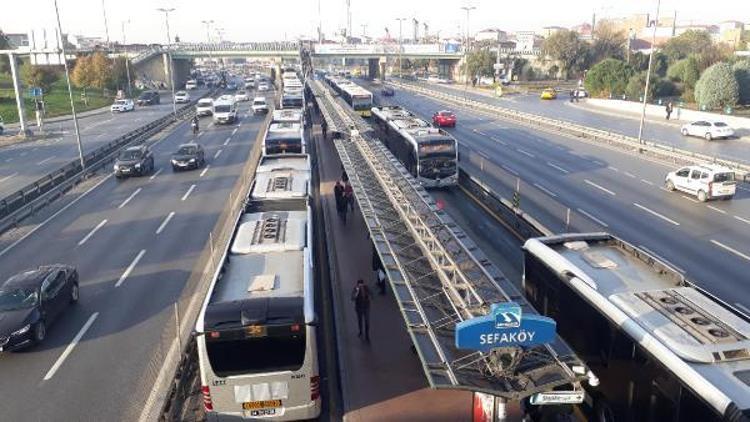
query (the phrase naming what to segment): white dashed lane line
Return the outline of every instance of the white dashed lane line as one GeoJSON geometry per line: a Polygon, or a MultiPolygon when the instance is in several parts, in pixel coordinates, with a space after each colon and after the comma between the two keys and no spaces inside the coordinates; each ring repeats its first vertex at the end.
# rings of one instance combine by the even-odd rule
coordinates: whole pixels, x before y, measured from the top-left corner
{"type": "Polygon", "coordinates": [[[549,162],[547,162],[547,165],[563,173],[564,174],[569,174],[569,171],[553,163],[549,162]]]}
{"type": "Polygon", "coordinates": [[[156,178],[156,177],[164,170],[160,168],[160,169],[156,171],[153,175],[149,177],[149,180],[152,180],[156,178]]]}
{"type": "Polygon", "coordinates": [[[206,174],[210,167],[210,165],[206,165],[206,166],[201,172],[199,175],[199,177],[202,177],[206,174]]]}
{"type": "Polygon", "coordinates": [[[692,202],[696,203],[700,202],[694,198],[685,195],[681,195],[681,197],[692,202]]]}
{"type": "Polygon", "coordinates": [[[55,374],[91,326],[98,316],[99,314],[98,312],[94,312],[89,318],[83,326],[50,369],[44,377],[44,381],[50,380],[55,374]]]}
{"type": "Polygon", "coordinates": [[[654,183],[650,181],[644,179],[640,179],[641,182],[648,185],[653,186],[654,186],[654,183]]]}
{"type": "Polygon", "coordinates": [[[126,269],[116,283],[115,288],[119,287],[128,277],[133,270],[145,254],[147,250],[142,249],[126,269]]]}
{"type": "Polygon", "coordinates": [[[552,197],[557,197],[557,195],[548,189],[541,185],[537,183],[534,183],[535,188],[536,187],[547,194],[552,197]]]}
{"type": "Polygon", "coordinates": [[[223,151],[222,149],[219,149],[215,154],[213,158],[216,159],[220,156],[223,151]]]}
{"type": "Polygon", "coordinates": [[[714,211],[718,212],[722,214],[727,214],[727,211],[721,209],[711,205],[707,205],[707,209],[708,208],[714,211]]]}
{"type": "Polygon", "coordinates": [[[196,185],[194,184],[190,186],[190,187],[181,199],[181,201],[185,201],[193,191],[195,189],[196,185]]]}
{"type": "Polygon", "coordinates": [[[720,242],[713,239],[711,239],[710,242],[719,247],[729,252],[734,254],[739,257],[744,259],[750,261],[750,256],[735,249],[720,242]]]}
{"type": "Polygon", "coordinates": [[[176,212],[172,211],[167,216],[158,228],[154,234],[159,235],[164,229],[174,216],[176,212]]]}
{"type": "Polygon", "coordinates": [[[142,189],[143,188],[138,188],[127,198],[118,206],[118,209],[120,209],[127,205],[142,189]]]}
{"type": "Polygon", "coordinates": [[[535,155],[531,153],[520,148],[516,148],[517,152],[518,152],[531,158],[535,158],[535,155]]]}
{"type": "Polygon", "coordinates": [[[501,165],[502,168],[507,171],[516,176],[519,176],[519,173],[513,169],[505,165],[501,165]]]}
{"type": "Polygon", "coordinates": [[[82,246],[84,244],[102,227],[106,224],[108,220],[104,219],[95,227],[83,238],[78,242],[78,246],[82,246]]]}
{"type": "Polygon", "coordinates": [[[671,224],[678,226],[681,224],[661,214],[646,207],[642,205],[637,203],[633,203],[633,205],[640,209],[647,212],[648,213],[670,223],[671,224]]]}
{"type": "Polygon", "coordinates": [[[748,219],[738,216],[734,216],[734,218],[747,224],[750,224],[750,219],[748,219]]]}
{"type": "Polygon", "coordinates": [[[15,172],[11,174],[0,178],[0,183],[4,182],[14,177],[19,174],[16,172],[15,172]]]}
{"type": "Polygon", "coordinates": [[[615,196],[615,192],[614,192],[587,179],[584,179],[584,182],[589,185],[598,189],[610,195],[615,196]]]}
{"type": "Polygon", "coordinates": [[[580,208],[577,208],[577,211],[600,225],[604,227],[608,227],[608,224],[590,213],[580,208]]]}
{"type": "Polygon", "coordinates": [[[49,157],[36,163],[38,165],[42,165],[55,158],[56,157],[52,156],[50,157],[49,157]]]}
{"type": "Polygon", "coordinates": [[[229,145],[227,144],[231,141],[231,137],[228,137],[223,144],[224,146],[229,145]]]}

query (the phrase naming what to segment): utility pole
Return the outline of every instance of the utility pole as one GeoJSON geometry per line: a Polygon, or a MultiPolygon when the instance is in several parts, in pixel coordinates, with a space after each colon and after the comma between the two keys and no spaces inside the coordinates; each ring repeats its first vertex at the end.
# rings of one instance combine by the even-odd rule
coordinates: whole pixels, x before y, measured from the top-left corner
{"type": "Polygon", "coordinates": [[[402,52],[403,48],[402,43],[402,22],[407,19],[403,18],[397,18],[395,19],[399,21],[399,55],[398,59],[399,63],[399,78],[403,77],[402,76],[402,52]]]}
{"type": "Polygon", "coordinates": [[[643,139],[642,139],[645,117],[650,80],[653,58],[654,54],[658,20],[659,19],[660,3],[661,0],[657,0],[656,14],[653,23],[653,30],[651,48],[649,58],[647,74],[643,98],[643,104],[638,133],[638,143],[643,145],[643,139]]]}
{"type": "Polygon", "coordinates": [[[175,87],[173,66],[171,54],[171,44],[172,42],[170,33],[169,20],[169,13],[175,10],[174,8],[158,8],[157,10],[165,14],[166,33],[168,40],[167,46],[169,50],[167,54],[168,56],[168,71],[170,75],[170,82],[172,95],[173,109],[174,118],[177,119],[177,114],[175,98],[175,87]]]}
{"type": "Polygon", "coordinates": [[[212,20],[202,20],[201,23],[205,25],[206,29],[206,33],[208,46],[209,50],[209,57],[212,63],[214,62],[213,57],[211,45],[210,29],[210,25],[214,23],[214,21],[212,20]]]}
{"type": "Polygon", "coordinates": [[[474,6],[464,6],[460,8],[466,11],[466,34],[465,38],[464,61],[464,65],[466,69],[465,73],[466,81],[467,86],[469,82],[469,73],[467,57],[470,46],[470,12],[477,8],[474,6]]]}
{"type": "Polygon", "coordinates": [[[368,26],[367,24],[361,24],[362,31],[362,35],[363,41],[366,36],[366,30],[368,26]]]}
{"type": "Polygon", "coordinates": [[[109,36],[108,25],[106,10],[105,4],[105,0],[102,0],[102,9],[104,22],[106,41],[107,46],[109,49],[110,44],[110,40],[109,36]]]}
{"type": "Polygon", "coordinates": [[[351,4],[351,0],[346,0],[347,25],[347,32],[346,37],[351,37],[352,35],[352,23],[351,4]]]}
{"type": "Polygon", "coordinates": [[[416,43],[417,43],[418,37],[418,33],[419,21],[415,18],[412,19],[413,23],[413,42],[416,43]]]}
{"type": "MultiPolygon", "coordinates": [[[[57,0],[54,0],[55,11],[60,44],[60,46],[68,90],[72,116],[74,124],[74,129],[75,131],[80,163],[83,172],[86,168],[79,127],[73,97],[70,79],[70,75],[65,48],[65,42],[63,38],[63,31],[62,31],[58,5],[57,0]]],[[[11,55],[11,66],[14,59],[11,55]]]]}
{"type": "MultiPolygon", "coordinates": [[[[629,28],[627,41],[626,62],[626,63],[630,64],[630,56],[632,43],[633,33],[634,32],[633,28],[629,28]]],[[[592,32],[592,37],[593,35],[593,30],[592,32]]]]}
{"type": "Polygon", "coordinates": [[[131,80],[129,65],[129,58],[125,49],[126,39],[126,34],[125,27],[126,23],[130,23],[129,19],[121,22],[122,38],[123,49],[125,52],[125,63],[127,79],[127,89],[128,97],[132,97],[131,80]]]}

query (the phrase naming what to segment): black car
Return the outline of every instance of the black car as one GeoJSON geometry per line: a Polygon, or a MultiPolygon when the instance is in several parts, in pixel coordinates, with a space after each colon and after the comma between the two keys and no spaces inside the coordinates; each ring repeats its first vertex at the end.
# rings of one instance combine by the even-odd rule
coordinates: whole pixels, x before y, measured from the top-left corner
{"type": "Polygon", "coordinates": [[[136,103],[140,106],[147,105],[151,105],[160,104],[160,94],[156,91],[144,91],[138,98],[136,103]]]}
{"type": "Polygon", "coordinates": [[[173,154],[171,160],[171,164],[174,171],[196,169],[205,166],[205,155],[203,147],[196,143],[181,144],[178,151],[173,154]]]}
{"type": "Polygon", "coordinates": [[[126,148],[121,151],[115,162],[114,167],[115,177],[119,179],[125,177],[136,175],[141,176],[151,173],[154,169],[154,159],[153,154],[146,145],[139,145],[126,148]]]}
{"type": "Polygon", "coordinates": [[[381,90],[381,95],[386,96],[393,96],[394,94],[395,93],[393,88],[389,86],[384,86],[381,90]]]}
{"type": "Polygon", "coordinates": [[[15,350],[33,345],[42,342],[46,336],[47,328],[66,310],[68,306],[77,302],[79,298],[79,284],[78,273],[74,267],[62,264],[57,264],[46,266],[41,266],[36,269],[25,271],[10,278],[0,287],[0,352],[15,350]]]}

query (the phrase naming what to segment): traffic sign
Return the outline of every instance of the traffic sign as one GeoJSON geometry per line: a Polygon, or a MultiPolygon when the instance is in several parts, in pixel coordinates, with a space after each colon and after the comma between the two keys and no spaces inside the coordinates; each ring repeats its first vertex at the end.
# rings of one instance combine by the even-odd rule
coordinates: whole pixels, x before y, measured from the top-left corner
{"type": "Polygon", "coordinates": [[[33,97],[38,97],[42,96],[43,92],[42,93],[42,88],[38,87],[33,87],[29,88],[29,95],[33,97]]]}
{"type": "Polygon", "coordinates": [[[584,398],[584,391],[552,391],[548,392],[535,393],[530,398],[530,403],[533,405],[566,404],[579,404],[583,402],[584,398]]]}
{"type": "Polygon", "coordinates": [[[548,343],[554,340],[556,333],[556,322],[549,318],[534,314],[528,315],[523,315],[520,305],[514,302],[492,304],[489,315],[474,318],[457,323],[455,333],[455,343],[457,348],[484,351],[488,351],[495,348],[521,346],[531,346],[548,343]]]}

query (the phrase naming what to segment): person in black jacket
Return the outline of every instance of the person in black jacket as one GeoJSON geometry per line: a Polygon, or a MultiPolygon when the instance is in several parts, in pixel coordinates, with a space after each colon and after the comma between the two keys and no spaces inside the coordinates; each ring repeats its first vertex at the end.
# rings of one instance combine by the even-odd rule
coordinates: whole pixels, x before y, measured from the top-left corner
{"type": "Polygon", "coordinates": [[[364,338],[366,342],[370,342],[369,333],[370,297],[369,289],[362,279],[359,279],[352,292],[351,298],[354,303],[358,321],[358,337],[362,337],[364,330],[364,338]]]}

